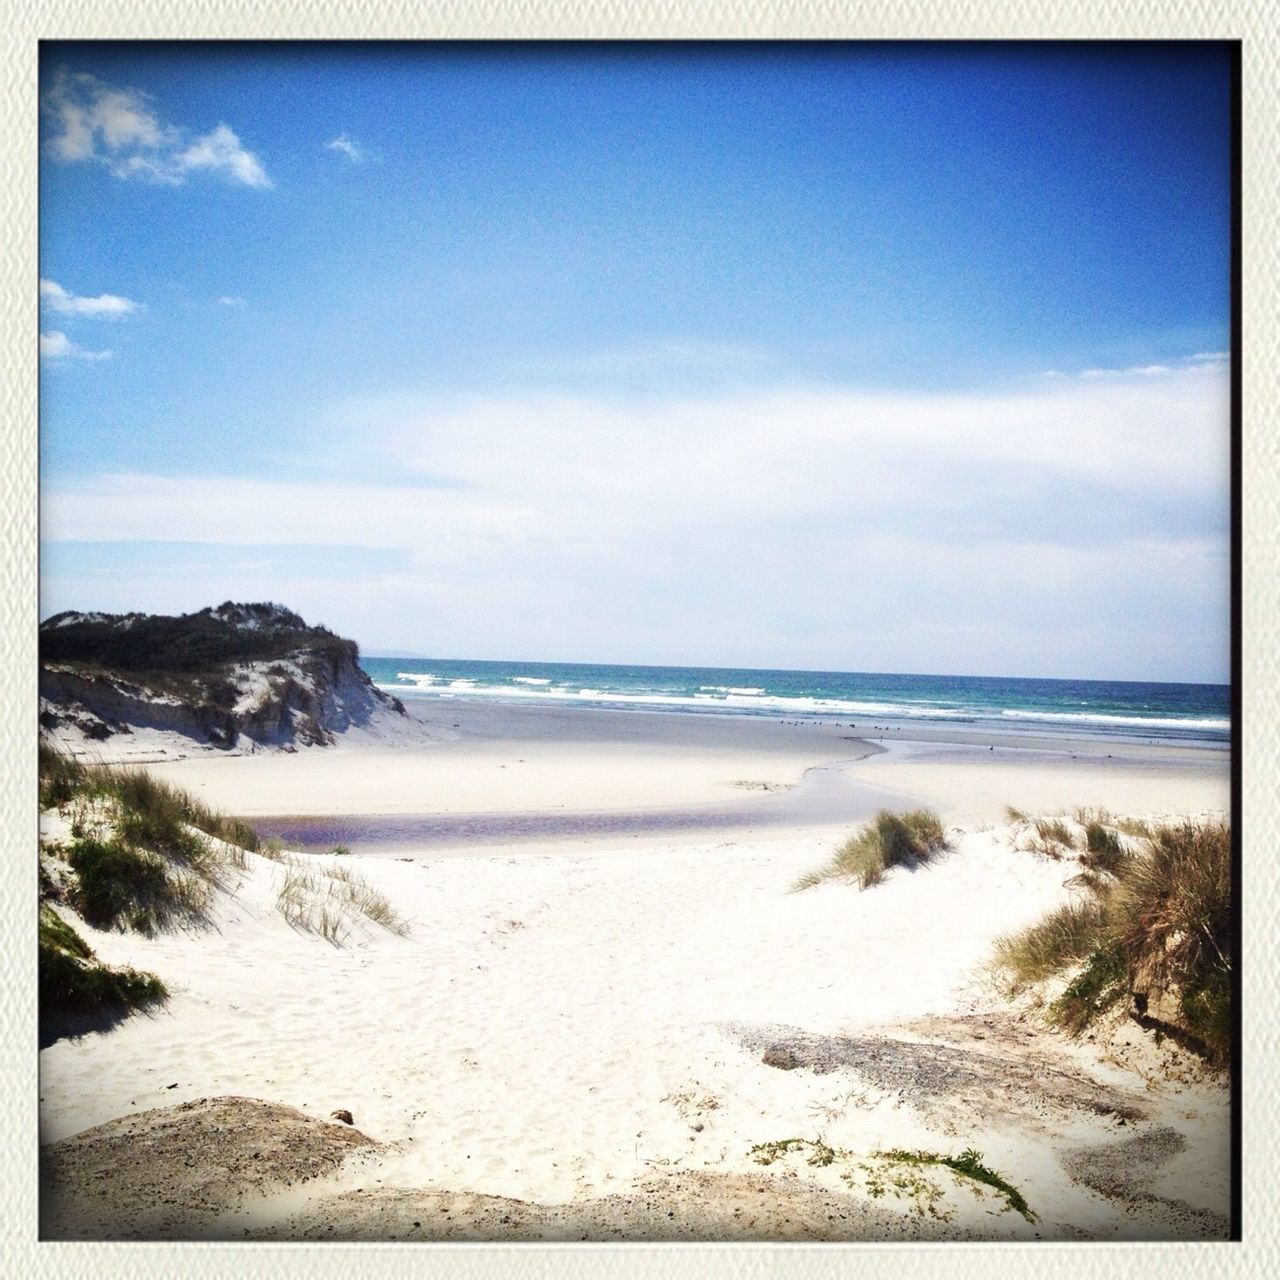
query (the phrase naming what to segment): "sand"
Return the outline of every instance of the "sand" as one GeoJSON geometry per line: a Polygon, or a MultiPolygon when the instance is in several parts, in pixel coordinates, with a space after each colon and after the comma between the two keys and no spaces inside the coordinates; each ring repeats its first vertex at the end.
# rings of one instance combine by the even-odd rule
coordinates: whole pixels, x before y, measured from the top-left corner
{"type": "MultiPolygon", "coordinates": [[[[996,992],[986,968],[994,940],[1069,898],[1072,867],[1016,849],[1002,807],[1101,805],[1126,813],[1202,812],[1226,807],[1225,758],[1160,751],[1078,752],[920,741],[871,755],[846,726],[687,724],[696,717],[592,713],[541,721],[455,705],[438,740],[396,751],[379,747],[169,762],[158,771],[216,805],[243,813],[336,813],[354,801],[513,811],[553,803],[595,808],[702,804],[742,795],[741,781],[788,785],[815,764],[852,758],[846,773],[903,799],[931,799],[948,817],[950,850],[928,868],[896,870],[870,891],[834,882],[795,894],[796,878],[826,861],[849,827],[735,828],[678,841],[604,837],[566,847],[472,847],[466,856],[304,857],[308,865],[353,867],[403,916],[404,933],[353,918],[341,947],[286,921],[275,904],[287,868],[253,855],[217,897],[206,928],[154,937],[83,931],[102,959],[156,971],[174,992],[164,1009],[46,1047],[41,1062],[42,1142],[55,1144],[130,1116],[148,1133],[179,1105],[230,1096],[297,1110],[320,1123],[344,1107],[373,1145],[310,1178],[232,1189],[172,1234],[292,1238],[567,1239],[1218,1238],[1228,1230],[1229,1098],[1168,1042],[1158,1048],[1132,1026],[1093,1041],[1068,1041],[996,992]],[[1034,1221],[943,1168],[896,1187],[880,1154],[898,1148],[954,1155],[974,1147],[1027,1198],[1034,1221]]],[[[121,1200],[114,1229],[68,1210],[60,1234],[157,1234],[153,1219],[121,1200]]],[[[77,1168],[70,1148],[53,1147],[64,1171],[77,1168]]]]}

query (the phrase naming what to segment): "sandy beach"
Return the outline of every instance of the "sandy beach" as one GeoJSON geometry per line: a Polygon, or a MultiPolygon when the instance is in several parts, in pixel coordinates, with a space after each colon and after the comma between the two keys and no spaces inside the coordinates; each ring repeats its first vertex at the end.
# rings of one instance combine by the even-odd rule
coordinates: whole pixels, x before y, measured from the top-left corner
{"type": "Polygon", "coordinates": [[[41,1057],[41,1142],[60,1144],[45,1230],[69,1236],[196,1234],[222,1238],[615,1239],[1158,1239],[1223,1237],[1229,1209],[1229,1096],[1182,1053],[1130,1026],[1076,1041],[1045,1028],[1028,1002],[1005,999],[986,970],[994,942],[1069,899],[1075,867],[1022,849],[1004,807],[1049,814],[1088,805],[1135,817],[1221,813],[1229,808],[1228,753],[1204,749],[1042,740],[724,717],[457,704],[431,708],[421,742],[222,757],[205,753],[150,766],[212,806],[252,819],[430,815],[451,820],[426,841],[402,833],[346,858],[301,854],[306,865],[351,867],[396,908],[402,931],[354,919],[340,945],[289,923],[276,906],[286,866],[252,854],[218,894],[206,928],[144,936],[85,930],[100,959],[161,973],[172,995],[159,1012],[47,1045],[41,1057]],[[95,1193],[94,1162],[120,1142],[158,1141],[159,1125],[208,1123],[206,1099],[247,1099],[221,1128],[249,1145],[219,1168],[257,1167],[258,1176],[204,1183],[200,1207],[175,1228],[144,1190],[95,1193]],[[947,824],[948,852],[921,869],[897,868],[871,890],[834,882],[792,892],[877,807],[933,806],[947,824]],[[886,1182],[885,1151],[977,1152],[1026,1198],[1026,1216],[992,1190],[946,1173],[928,1184],[886,1182]],[[265,1175],[283,1113],[319,1146],[312,1175],[265,1175]],[[520,818],[546,813],[587,816],[570,834],[521,836],[520,818]],[[365,1135],[330,1154],[333,1133],[365,1135]]]}

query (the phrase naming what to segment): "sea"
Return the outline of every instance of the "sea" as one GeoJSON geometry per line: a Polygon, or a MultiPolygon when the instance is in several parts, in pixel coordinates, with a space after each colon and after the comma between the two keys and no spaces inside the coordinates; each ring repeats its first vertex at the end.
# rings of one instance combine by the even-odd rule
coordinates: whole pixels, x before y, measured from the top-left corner
{"type": "Polygon", "coordinates": [[[837,721],[866,731],[888,721],[971,727],[1034,734],[1228,747],[1231,735],[1230,685],[756,669],[485,661],[425,658],[361,657],[362,666],[379,687],[402,698],[438,701],[484,700],[686,714],[709,714],[837,721]]]}

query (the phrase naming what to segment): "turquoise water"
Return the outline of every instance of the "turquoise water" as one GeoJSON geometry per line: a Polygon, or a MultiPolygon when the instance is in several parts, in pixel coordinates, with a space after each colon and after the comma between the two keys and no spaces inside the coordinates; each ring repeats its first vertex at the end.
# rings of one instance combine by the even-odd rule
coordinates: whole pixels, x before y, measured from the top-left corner
{"type": "Polygon", "coordinates": [[[1111,739],[1193,742],[1226,746],[1231,736],[1229,685],[1031,679],[685,667],[669,667],[364,657],[360,663],[379,686],[403,698],[441,700],[498,700],[695,714],[708,713],[836,720],[867,729],[880,720],[899,720],[1111,739]]]}

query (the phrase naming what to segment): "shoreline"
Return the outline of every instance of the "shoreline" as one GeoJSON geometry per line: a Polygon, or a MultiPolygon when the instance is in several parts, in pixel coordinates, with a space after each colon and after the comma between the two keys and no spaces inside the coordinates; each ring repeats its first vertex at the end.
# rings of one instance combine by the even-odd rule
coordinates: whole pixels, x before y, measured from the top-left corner
{"type": "MultiPolygon", "coordinates": [[[[417,705],[411,711],[420,739],[382,745],[375,739],[289,753],[194,754],[147,765],[154,775],[188,790],[212,806],[281,833],[299,834],[307,827],[347,827],[331,844],[353,844],[362,818],[406,832],[420,816],[422,847],[492,849],[560,840],[578,844],[642,837],[684,840],[714,836],[718,814],[727,832],[766,839],[786,829],[833,828],[867,820],[877,808],[933,806],[945,817],[980,823],[998,821],[1006,808],[1098,806],[1138,816],[1226,809],[1229,801],[1230,753],[1198,746],[1067,739],[895,726],[865,737],[849,722],[780,722],[760,717],[458,701],[443,719],[423,720],[417,705]],[[842,803],[805,785],[805,779],[839,767],[847,788],[842,803]]],[[[411,842],[377,842],[401,854],[411,842]]]]}
{"type": "MultiPolygon", "coordinates": [[[[1191,749],[1056,751],[928,739],[869,744],[845,724],[797,726],[726,717],[576,710],[547,716],[457,703],[427,741],[173,760],[149,771],[215,808],[249,817],[286,806],[321,819],[385,804],[389,819],[563,812],[597,822],[653,806],[661,814],[803,804],[806,770],[844,794],[938,808],[950,847],[921,868],[897,867],[872,889],[835,881],[795,890],[851,833],[850,821],[558,835],[547,839],[470,837],[459,851],[406,847],[356,859],[301,853],[282,862],[250,853],[218,889],[205,926],[146,935],[82,928],[102,962],[158,973],[172,993],[166,1005],[111,1028],[56,1040],[41,1052],[41,1130],[72,1190],[53,1234],[98,1239],[130,1221],[144,1238],[435,1239],[1208,1239],[1228,1230],[1230,1095],[1186,1066],[1176,1047],[1123,1024],[1092,1042],[1072,1041],[1040,1024],[1032,1004],[999,995],[987,969],[996,940],[1071,900],[1078,863],[1053,861],[1022,847],[1003,806],[1101,806],[1135,816],[1195,814],[1227,806],[1227,760],[1191,749]],[[268,1185],[231,1183],[180,1226],[154,1226],[153,1201],[99,1179],[93,1150],[150,1168],[158,1133],[173,1135],[151,1175],[205,1197],[211,1166],[200,1159],[210,1099],[230,1099],[239,1169],[301,1129],[324,1137],[336,1108],[352,1112],[361,1150],[268,1185]],[[1027,1197],[1034,1222],[944,1175],[935,1219],[912,1196],[877,1198],[874,1170],[884,1151],[958,1152],[973,1148],[1027,1197]],[[358,919],[339,944],[281,914],[282,887],[297,868],[319,877],[353,871],[404,920],[403,932],[358,919]],[[789,1140],[819,1136],[834,1154],[816,1166],[789,1140]]],[[[65,840],[66,819],[45,819],[47,838],[65,840]]]]}

